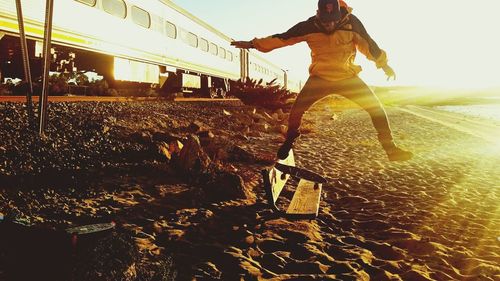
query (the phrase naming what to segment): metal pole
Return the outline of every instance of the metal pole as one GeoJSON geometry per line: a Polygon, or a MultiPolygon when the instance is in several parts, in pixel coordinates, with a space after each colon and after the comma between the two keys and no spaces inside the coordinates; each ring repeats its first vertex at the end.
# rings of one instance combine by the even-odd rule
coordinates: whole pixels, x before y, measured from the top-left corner
{"type": "Polygon", "coordinates": [[[51,53],[51,43],[52,29],[53,7],[53,0],[46,0],[45,26],[44,35],[43,56],[44,54],[43,77],[43,84],[42,91],[40,95],[39,109],[40,123],[39,132],[40,136],[44,136],[44,132],[46,127],[47,119],[47,106],[48,100],[49,80],[49,76],[50,66],[52,58],[51,53]]]}
{"type": "Polygon", "coordinates": [[[33,124],[33,113],[32,104],[33,86],[32,81],[30,64],[26,38],[24,26],[24,17],[23,19],[21,0],[16,0],[16,5],[18,22],[21,46],[23,61],[25,80],[27,82],[28,88],[26,94],[26,103],[28,114],[28,122],[30,129],[33,124]]]}

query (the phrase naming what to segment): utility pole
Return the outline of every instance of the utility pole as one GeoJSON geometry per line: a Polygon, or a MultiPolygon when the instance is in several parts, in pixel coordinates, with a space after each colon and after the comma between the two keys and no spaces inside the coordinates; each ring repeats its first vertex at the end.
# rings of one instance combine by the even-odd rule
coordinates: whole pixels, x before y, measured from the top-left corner
{"type": "Polygon", "coordinates": [[[26,105],[28,113],[28,123],[30,128],[33,128],[34,121],[33,114],[32,102],[33,88],[29,58],[29,56],[26,38],[24,26],[24,20],[22,10],[21,0],[16,0],[16,5],[18,22],[20,38],[21,49],[22,53],[25,78],[26,83],[28,88],[26,92],[26,105]]]}
{"type": "Polygon", "coordinates": [[[49,80],[49,76],[50,66],[52,58],[51,53],[52,22],[53,16],[53,0],[46,0],[45,26],[44,35],[43,53],[44,57],[43,72],[43,82],[42,91],[40,95],[39,104],[39,117],[40,115],[39,132],[40,136],[44,136],[47,120],[47,106],[48,102],[49,80]]]}

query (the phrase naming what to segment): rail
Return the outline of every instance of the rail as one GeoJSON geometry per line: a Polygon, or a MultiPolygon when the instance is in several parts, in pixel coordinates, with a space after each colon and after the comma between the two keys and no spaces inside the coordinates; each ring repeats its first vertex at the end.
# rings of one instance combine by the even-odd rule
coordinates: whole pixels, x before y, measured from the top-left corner
{"type": "MultiPolygon", "coordinates": [[[[160,97],[113,97],[91,96],[49,96],[48,99],[49,102],[89,102],[93,101],[104,102],[121,102],[144,101],[155,101],[162,100],[166,101],[168,100],[172,101],[172,99],[160,97]]],[[[232,98],[228,98],[224,99],[218,98],[182,98],[174,98],[173,101],[180,102],[204,102],[227,101],[237,101],[240,99],[232,98]]],[[[24,96],[0,96],[0,102],[26,102],[26,97],[24,96]]],[[[38,102],[39,98],[38,96],[33,97],[33,102],[38,102]]]]}

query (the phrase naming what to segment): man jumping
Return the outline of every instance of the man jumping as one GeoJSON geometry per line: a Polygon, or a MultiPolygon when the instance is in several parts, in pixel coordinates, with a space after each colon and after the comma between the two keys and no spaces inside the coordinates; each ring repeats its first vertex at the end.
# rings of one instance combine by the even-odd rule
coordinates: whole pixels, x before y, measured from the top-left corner
{"type": "Polygon", "coordinates": [[[368,34],[360,20],[351,13],[351,9],[343,0],[319,0],[317,14],[305,21],[300,22],[284,33],[262,38],[256,38],[250,41],[235,41],[230,44],[238,48],[254,48],[262,52],[268,52],[275,49],[306,41],[311,50],[312,62],[309,68],[310,76],[298,96],[290,112],[288,129],[285,141],[279,149],[277,155],[279,159],[285,159],[293,145],[294,141],[301,135],[299,129],[303,115],[315,102],[333,93],[339,94],[355,102],[368,112],[378,133],[378,138],[390,161],[404,161],[412,158],[413,154],[400,148],[394,143],[386,112],[377,97],[367,85],[358,77],[361,67],[353,63],[358,50],[370,60],[376,63],[377,68],[382,68],[388,78],[395,78],[395,73],[389,65],[386,54],[368,34]]]}

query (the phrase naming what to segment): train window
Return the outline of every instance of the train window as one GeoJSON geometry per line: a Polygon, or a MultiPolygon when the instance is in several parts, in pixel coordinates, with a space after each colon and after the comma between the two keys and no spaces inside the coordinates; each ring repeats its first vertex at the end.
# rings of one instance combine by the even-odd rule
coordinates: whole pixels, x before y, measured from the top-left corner
{"type": "Polygon", "coordinates": [[[176,26],[172,23],[168,21],[166,21],[165,24],[166,35],[171,38],[175,39],[177,37],[177,33],[176,26]]]}
{"type": "Polygon", "coordinates": [[[224,48],[220,47],[219,48],[219,57],[223,59],[225,59],[226,55],[226,50],[224,48]]]}
{"type": "Polygon", "coordinates": [[[209,50],[209,43],[206,39],[202,38],[200,38],[199,45],[200,49],[206,52],[210,51],[209,50]]]}
{"type": "Polygon", "coordinates": [[[76,1],[87,5],[93,7],[96,5],[96,0],[76,0],[76,1]]]}
{"type": "Polygon", "coordinates": [[[227,60],[232,61],[233,61],[233,53],[231,51],[227,51],[226,55],[228,56],[226,56],[227,60]]]}
{"type": "Polygon", "coordinates": [[[191,46],[196,48],[197,46],[198,48],[198,38],[194,33],[186,31],[187,30],[181,29],[180,30],[180,36],[182,41],[191,46]]]}
{"type": "Polygon", "coordinates": [[[133,22],[143,27],[148,28],[151,26],[151,19],[150,14],[146,11],[142,9],[135,6],[132,6],[131,9],[131,15],[133,22]]]}
{"type": "Polygon", "coordinates": [[[218,53],[218,48],[216,44],[212,43],[210,43],[209,48],[210,53],[214,55],[217,55],[218,53]]]}
{"type": "Polygon", "coordinates": [[[104,11],[105,11],[110,14],[121,18],[126,18],[127,14],[127,8],[125,2],[122,0],[103,0],[102,3],[104,11]]]}
{"type": "Polygon", "coordinates": [[[190,32],[188,33],[187,34],[188,44],[193,47],[198,47],[198,37],[194,34],[190,32]]]}

